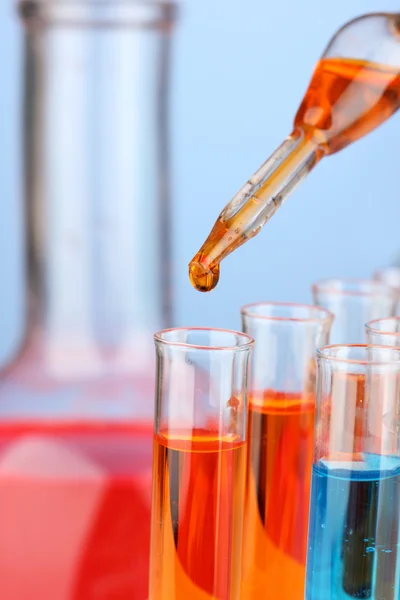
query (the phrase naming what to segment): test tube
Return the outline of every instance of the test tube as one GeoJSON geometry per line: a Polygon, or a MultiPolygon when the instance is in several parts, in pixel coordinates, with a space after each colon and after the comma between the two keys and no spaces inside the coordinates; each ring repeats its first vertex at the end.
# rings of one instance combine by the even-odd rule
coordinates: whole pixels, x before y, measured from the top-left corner
{"type": "MultiPolygon", "coordinates": [[[[374,274],[374,279],[381,282],[394,288],[400,292],[400,266],[389,266],[384,268],[376,270],[374,274]]],[[[396,314],[400,316],[400,297],[397,306],[396,314]]]]}
{"type": "Polygon", "coordinates": [[[390,318],[376,319],[371,321],[366,324],[366,341],[370,344],[374,344],[400,347],[400,317],[388,317],[390,318]]]}
{"type": "Polygon", "coordinates": [[[313,440],[315,400],[315,356],[317,347],[327,344],[333,316],[325,309],[306,305],[271,303],[261,303],[242,307],[242,329],[256,340],[250,368],[249,385],[248,443],[242,582],[242,600],[303,600],[313,440]]]}
{"type": "Polygon", "coordinates": [[[368,598],[372,600],[398,600],[400,579],[400,462],[398,417],[400,358],[400,349],[382,346],[364,345],[336,345],[323,348],[317,352],[317,402],[308,542],[306,587],[305,600],[368,598]]]}
{"type": "Polygon", "coordinates": [[[373,319],[395,315],[396,306],[400,293],[388,285],[378,281],[370,280],[345,278],[343,279],[329,279],[316,282],[312,287],[313,301],[319,306],[326,308],[336,316],[332,328],[330,338],[331,343],[365,343],[365,323],[373,319]]]}
{"type": "Polygon", "coordinates": [[[247,335],[233,331],[198,328],[163,330],[155,334],[157,369],[153,466],[153,482],[150,572],[150,600],[202,600],[206,598],[222,600],[239,600],[240,590],[246,453],[247,379],[248,360],[254,341],[247,335]]]}
{"type": "Polygon", "coordinates": [[[389,266],[376,270],[374,274],[374,279],[382,282],[392,287],[400,290],[400,266],[389,266]]]}

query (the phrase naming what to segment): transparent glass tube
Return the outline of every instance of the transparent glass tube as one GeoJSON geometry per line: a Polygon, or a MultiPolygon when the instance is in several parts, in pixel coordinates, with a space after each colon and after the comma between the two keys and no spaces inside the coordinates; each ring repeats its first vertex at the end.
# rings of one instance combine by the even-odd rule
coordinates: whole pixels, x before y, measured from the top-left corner
{"type": "MultiPolygon", "coordinates": [[[[381,282],[394,288],[400,292],[400,266],[389,266],[375,271],[374,275],[374,279],[381,282]]],[[[400,315],[400,296],[399,299],[396,311],[397,314],[400,315]]]]}
{"type": "Polygon", "coordinates": [[[374,279],[382,282],[395,288],[400,290],[400,266],[390,266],[378,270],[374,272],[374,279]]]}
{"type": "Polygon", "coordinates": [[[366,336],[368,344],[374,344],[400,347],[400,317],[387,317],[389,318],[377,319],[370,321],[366,324],[366,336]]]}
{"type": "Polygon", "coordinates": [[[196,328],[166,330],[155,334],[157,369],[153,472],[152,526],[150,563],[150,600],[204,600],[208,598],[239,600],[241,567],[243,511],[246,461],[247,373],[248,361],[254,341],[249,336],[232,331],[196,328]]]}
{"type": "Polygon", "coordinates": [[[248,443],[243,561],[242,600],[257,600],[264,598],[287,600],[303,600],[309,499],[314,425],[315,393],[315,355],[317,347],[328,343],[333,316],[325,309],[305,305],[270,303],[261,303],[242,307],[242,329],[256,340],[250,368],[249,394],[248,443]]]}
{"type": "Polygon", "coordinates": [[[398,292],[386,284],[374,280],[352,279],[329,279],[316,282],[312,287],[313,300],[318,305],[331,311],[335,316],[330,337],[332,343],[365,343],[365,323],[376,318],[391,316],[395,314],[396,306],[399,296],[398,292]]]}
{"type": "Polygon", "coordinates": [[[309,139],[301,128],[295,128],[274,153],[253,175],[221,212],[214,226],[202,247],[189,264],[189,278],[197,291],[209,291],[215,287],[219,281],[220,263],[227,256],[251,238],[256,236],[264,225],[324,155],[324,151],[309,139]]]}
{"type": "Polygon", "coordinates": [[[397,600],[400,592],[400,467],[399,416],[400,349],[381,346],[356,345],[327,346],[318,352],[317,369],[317,405],[313,462],[307,561],[306,600],[363,598],[397,600]]]}

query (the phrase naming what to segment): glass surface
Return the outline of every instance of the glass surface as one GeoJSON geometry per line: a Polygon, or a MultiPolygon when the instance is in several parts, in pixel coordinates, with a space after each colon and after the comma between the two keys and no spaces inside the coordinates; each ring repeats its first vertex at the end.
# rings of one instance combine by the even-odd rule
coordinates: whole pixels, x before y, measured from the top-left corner
{"type": "Polygon", "coordinates": [[[317,347],[328,343],[333,316],[328,311],[314,306],[290,304],[260,303],[242,308],[243,330],[256,340],[250,367],[247,468],[243,560],[242,600],[277,600],[303,600],[311,469],[314,426],[315,394],[315,355],[317,347]]]}
{"type": "MultiPolygon", "coordinates": [[[[386,284],[394,288],[400,292],[400,266],[389,266],[375,271],[374,275],[374,279],[386,284]]],[[[400,297],[397,306],[396,314],[400,316],[400,297]]]]}
{"type": "Polygon", "coordinates": [[[247,368],[253,341],[249,336],[231,331],[194,328],[161,331],[155,335],[157,362],[157,380],[154,442],[152,523],[150,571],[150,600],[239,600],[241,571],[243,510],[246,460],[247,368]]]}
{"type": "Polygon", "coordinates": [[[381,346],[329,346],[318,351],[317,386],[317,405],[313,462],[307,561],[306,600],[365,598],[373,600],[397,600],[400,592],[400,456],[399,435],[400,349],[381,346]]]}
{"type": "Polygon", "coordinates": [[[110,600],[145,600],[148,588],[148,561],[150,538],[151,474],[154,385],[153,330],[170,324],[169,295],[162,276],[169,266],[168,214],[167,98],[172,5],[131,1],[49,0],[18,3],[24,26],[24,110],[26,261],[27,270],[25,335],[17,355],[0,373],[0,526],[2,530],[0,556],[0,597],[5,600],[110,600]]]}
{"type": "Polygon", "coordinates": [[[312,287],[313,300],[318,305],[331,311],[335,315],[330,338],[332,343],[365,343],[365,323],[376,318],[391,316],[395,314],[396,305],[399,297],[398,292],[386,284],[373,280],[351,279],[327,279],[315,283],[312,287]]]}
{"type": "Polygon", "coordinates": [[[400,290],[400,266],[389,266],[375,271],[374,275],[374,279],[382,282],[395,288],[400,290]]]}
{"type": "Polygon", "coordinates": [[[366,339],[367,343],[380,345],[400,347],[400,317],[392,317],[390,318],[378,319],[370,321],[366,325],[366,339]]]}

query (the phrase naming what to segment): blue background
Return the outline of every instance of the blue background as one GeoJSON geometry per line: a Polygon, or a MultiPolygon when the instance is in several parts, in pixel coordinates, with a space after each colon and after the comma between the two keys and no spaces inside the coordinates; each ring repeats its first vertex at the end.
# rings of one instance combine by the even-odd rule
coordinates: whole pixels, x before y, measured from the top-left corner
{"type": "MultiPolygon", "coordinates": [[[[399,196],[400,116],[396,116],[374,133],[341,153],[324,160],[259,235],[222,264],[220,286],[210,295],[197,294],[187,280],[187,263],[204,240],[222,207],[291,130],[292,119],[307,86],[313,66],[334,31],[352,16],[376,10],[398,10],[398,3],[360,0],[331,2],[280,0],[276,2],[224,0],[193,0],[182,3],[175,39],[172,94],[172,142],[174,218],[174,283],[176,318],[178,324],[239,327],[238,308],[244,303],[259,300],[310,301],[310,284],[317,278],[328,276],[369,276],[375,268],[392,261],[400,251],[399,196]]],[[[0,2],[0,60],[1,86],[0,137],[2,148],[0,164],[0,270],[1,292],[0,329],[0,356],[7,354],[18,336],[22,311],[22,261],[21,186],[19,166],[20,61],[20,29],[10,1],[0,2]]]]}

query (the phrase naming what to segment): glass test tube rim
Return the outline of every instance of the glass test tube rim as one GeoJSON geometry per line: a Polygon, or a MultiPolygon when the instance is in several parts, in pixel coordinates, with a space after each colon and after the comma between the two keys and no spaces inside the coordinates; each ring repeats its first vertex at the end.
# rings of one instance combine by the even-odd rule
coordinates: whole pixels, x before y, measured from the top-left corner
{"type": "Polygon", "coordinates": [[[331,311],[316,305],[288,302],[282,302],[266,301],[264,302],[256,302],[245,305],[241,307],[240,312],[242,316],[268,321],[279,321],[305,323],[332,323],[335,317],[331,311]],[[255,307],[276,308],[287,308],[308,310],[311,315],[306,317],[294,316],[284,315],[286,316],[261,314],[254,311],[255,307]],[[311,316],[313,312],[316,316],[311,316]]]}
{"type": "Polygon", "coordinates": [[[373,367],[375,366],[384,367],[395,367],[400,369],[400,347],[396,346],[389,346],[377,344],[330,344],[317,349],[316,351],[317,359],[320,360],[344,364],[373,367]],[[356,349],[365,349],[380,350],[392,353],[398,357],[396,359],[376,360],[343,357],[334,355],[334,351],[347,350],[351,351],[356,349]]]}
{"type": "Polygon", "coordinates": [[[254,344],[254,339],[250,336],[242,332],[234,330],[222,328],[204,327],[175,327],[159,330],[154,335],[154,340],[156,344],[172,347],[178,347],[186,350],[190,349],[194,350],[213,351],[232,351],[230,352],[246,351],[252,348],[254,344]],[[168,339],[168,334],[174,334],[182,332],[209,332],[216,333],[222,337],[227,335],[235,337],[238,342],[236,345],[228,344],[214,345],[194,344],[186,342],[168,339]]]}
{"type": "Polygon", "coordinates": [[[321,293],[342,296],[364,297],[379,296],[385,296],[389,292],[394,299],[400,298],[400,291],[395,288],[376,279],[356,278],[345,278],[330,278],[318,280],[312,284],[312,292],[315,294],[321,293]],[[345,288],[349,285],[349,289],[345,288]]]}
{"type": "Polygon", "coordinates": [[[394,316],[390,317],[386,317],[382,318],[374,319],[366,323],[365,326],[367,331],[376,334],[384,336],[394,336],[399,338],[399,348],[400,346],[400,316],[394,316]],[[382,323],[384,325],[387,323],[393,323],[399,325],[399,329],[397,332],[396,330],[380,329],[373,325],[382,323]]]}

